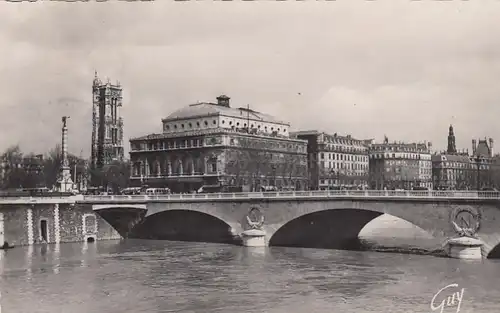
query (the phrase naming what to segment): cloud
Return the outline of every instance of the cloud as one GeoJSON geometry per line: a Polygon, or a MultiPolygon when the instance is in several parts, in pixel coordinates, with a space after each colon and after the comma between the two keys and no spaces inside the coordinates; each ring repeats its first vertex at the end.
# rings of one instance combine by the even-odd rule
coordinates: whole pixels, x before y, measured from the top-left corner
{"type": "Polygon", "coordinates": [[[104,79],[119,80],[124,88],[125,137],[161,131],[161,119],[174,110],[198,100],[212,100],[221,93],[229,94],[235,106],[247,106],[289,120],[294,128],[319,129],[331,132],[348,133],[358,137],[382,139],[385,133],[392,140],[433,141],[436,148],[444,149],[449,123],[455,124],[458,147],[469,147],[472,137],[496,136],[500,130],[496,118],[499,114],[500,42],[500,22],[497,18],[500,8],[495,3],[461,2],[340,2],[230,2],[195,2],[171,3],[166,1],[151,3],[46,3],[0,4],[0,43],[3,61],[0,65],[0,113],[4,118],[1,126],[0,150],[18,142],[27,150],[44,151],[59,142],[60,115],[70,115],[70,143],[73,153],[90,153],[91,85],[95,68],[104,79]]]}

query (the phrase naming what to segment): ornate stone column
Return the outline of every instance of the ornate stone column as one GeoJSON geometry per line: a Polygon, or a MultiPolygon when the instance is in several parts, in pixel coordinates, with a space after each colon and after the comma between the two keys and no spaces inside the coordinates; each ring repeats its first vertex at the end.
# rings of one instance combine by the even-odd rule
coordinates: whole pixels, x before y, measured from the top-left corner
{"type": "Polygon", "coordinates": [[[170,160],[171,159],[167,160],[167,171],[169,176],[173,175],[172,174],[172,164],[170,160]]]}
{"type": "Polygon", "coordinates": [[[204,156],[203,159],[202,169],[204,174],[205,174],[209,171],[207,171],[208,167],[208,158],[209,160],[208,156],[204,156]]]}
{"type": "Polygon", "coordinates": [[[183,168],[183,164],[182,159],[180,159],[178,160],[179,164],[179,175],[183,175],[184,171],[183,168]]]}
{"type": "Polygon", "coordinates": [[[194,175],[195,173],[195,166],[194,159],[192,158],[190,159],[191,165],[191,175],[194,175]]]}
{"type": "Polygon", "coordinates": [[[147,178],[150,174],[150,170],[149,161],[146,157],[145,164],[145,175],[147,178]]]}
{"type": "Polygon", "coordinates": [[[68,140],[68,133],[67,122],[68,116],[63,116],[62,119],[63,126],[62,127],[61,150],[61,161],[62,165],[60,169],[60,172],[58,180],[59,191],[64,192],[71,191],[73,187],[73,182],[71,176],[68,158],[67,159],[68,153],[68,146],[67,148],[68,140]]]}
{"type": "Polygon", "coordinates": [[[156,163],[156,172],[157,170],[156,176],[159,176],[157,177],[161,176],[161,165],[159,160],[157,158],[156,163]]]}
{"type": "Polygon", "coordinates": [[[142,161],[137,162],[139,163],[139,176],[144,176],[145,172],[145,166],[144,161],[140,160],[142,161]]]}
{"type": "Polygon", "coordinates": [[[213,160],[215,165],[215,171],[214,171],[216,175],[219,171],[219,168],[220,170],[222,163],[221,165],[221,161],[219,157],[220,156],[214,156],[213,160]]]}

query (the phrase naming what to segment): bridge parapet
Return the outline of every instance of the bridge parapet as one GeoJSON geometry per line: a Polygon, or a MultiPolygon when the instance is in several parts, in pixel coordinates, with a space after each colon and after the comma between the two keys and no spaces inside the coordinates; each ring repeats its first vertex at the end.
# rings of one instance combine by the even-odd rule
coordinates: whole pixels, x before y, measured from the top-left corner
{"type": "Polygon", "coordinates": [[[77,201],[80,202],[92,203],[113,202],[123,202],[144,203],[152,201],[173,202],[178,202],[184,200],[188,201],[251,200],[279,200],[324,199],[349,199],[364,200],[376,199],[389,200],[393,199],[410,200],[426,200],[430,201],[435,200],[500,200],[500,192],[488,191],[403,191],[381,190],[333,190],[331,191],[294,191],[272,192],[256,192],[222,193],[190,194],[146,195],[130,195],[84,196],[77,201]]]}
{"type": "Polygon", "coordinates": [[[382,190],[332,190],[328,191],[292,191],[270,192],[250,192],[228,193],[180,194],[156,195],[96,195],[86,196],[80,195],[64,197],[59,196],[55,197],[0,197],[0,204],[38,204],[75,203],[106,203],[110,202],[129,203],[146,203],[152,201],[170,202],[189,201],[210,201],[253,200],[274,200],[278,201],[289,200],[323,200],[332,199],[375,200],[425,200],[429,201],[456,200],[500,200],[500,192],[492,191],[404,191],[382,190]]]}
{"type": "Polygon", "coordinates": [[[0,205],[5,204],[65,204],[63,203],[69,204],[73,204],[79,201],[84,199],[83,196],[71,196],[63,197],[59,196],[57,197],[0,197],[0,205]]]}

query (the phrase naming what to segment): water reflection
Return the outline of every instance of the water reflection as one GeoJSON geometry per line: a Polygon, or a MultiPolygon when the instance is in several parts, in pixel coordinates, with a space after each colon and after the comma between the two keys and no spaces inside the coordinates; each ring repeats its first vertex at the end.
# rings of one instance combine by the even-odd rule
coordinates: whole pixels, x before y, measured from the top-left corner
{"type": "Polygon", "coordinates": [[[98,253],[97,244],[98,243],[85,241],[82,243],[81,250],[81,258],[80,267],[88,267],[91,261],[95,259],[98,253]]]}
{"type": "Polygon", "coordinates": [[[30,245],[26,247],[25,258],[26,267],[27,279],[30,280],[32,279],[32,266],[34,255],[34,246],[32,245],[30,245]]]}
{"type": "Polygon", "coordinates": [[[5,265],[5,259],[6,261],[5,253],[7,253],[3,250],[0,250],[0,276],[3,273],[5,265]]]}
{"type": "Polygon", "coordinates": [[[60,243],[56,243],[53,247],[53,261],[52,270],[55,275],[59,274],[60,270],[60,243]]]}
{"type": "Polygon", "coordinates": [[[81,256],[80,267],[87,267],[87,256],[86,258],[87,251],[89,247],[89,243],[86,241],[84,241],[81,248],[81,256]]]}

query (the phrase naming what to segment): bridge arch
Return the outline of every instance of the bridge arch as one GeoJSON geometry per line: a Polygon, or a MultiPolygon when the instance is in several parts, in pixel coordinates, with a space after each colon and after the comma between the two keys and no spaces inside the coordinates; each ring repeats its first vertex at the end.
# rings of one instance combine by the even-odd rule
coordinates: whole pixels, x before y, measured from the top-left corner
{"type": "Polygon", "coordinates": [[[99,205],[93,205],[92,210],[107,222],[119,233],[122,238],[128,238],[133,228],[144,219],[147,211],[147,208],[145,204],[119,204],[121,205],[113,204],[103,204],[99,205]]]}
{"type": "Polygon", "coordinates": [[[483,240],[482,252],[483,258],[494,259],[500,259],[500,233],[488,234],[483,233],[480,231],[478,235],[479,239],[483,240]]]}
{"type": "Polygon", "coordinates": [[[423,201],[406,202],[398,201],[332,201],[328,202],[320,201],[311,201],[309,202],[292,202],[285,208],[278,210],[283,213],[281,217],[271,215],[267,220],[265,228],[269,245],[303,246],[306,244],[311,247],[326,247],[346,249],[353,245],[359,245],[359,232],[370,222],[381,215],[386,214],[408,222],[434,238],[436,245],[443,247],[446,242],[446,238],[454,236],[453,230],[449,222],[450,209],[448,204],[439,205],[423,201]],[[295,238],[296,243],[291,242],[291,238],[295,238]],[[338,238],[333,240],[332,235],[338,238]]]}
{"type": "Polygon", "coordinates": [[[165,210],[147,214],[141,223],[137,224],[130,235],[131,238],[151,239],[162,240],[203,242],[224,243],[240,243],[239,234],[232,225],[223,219],[212,214],[196,210],[182,209],[174,209],[170,210],[165,210]]]}
{"type": "MultiPolygon", "coordinates": [[[[361,231],[370,223],[386,213],[373,210],[345,208],[345,209],[338,208],[336,209],[330,209],[320,210],[300,215],[278,227],[277,229],[273,230],[268,242],[270,246],[278,246],[299,247],[348,250],[356,250],[362,247],[361,241],[359,237],[361,231]]],[[[391,216],[406,221],[420,229],[423,233],[427,233],[431,239],[433,236],[427,231],[405,219],[389,214],[391,216]]]]}
{"type": "Polygon", "coordinates": [[[489,250],[484,251],[487,253],[483,253],[484,256],[489,259],[500,259],[500,243],[499,243],[490,250],[488,251],[489,250]]]}

